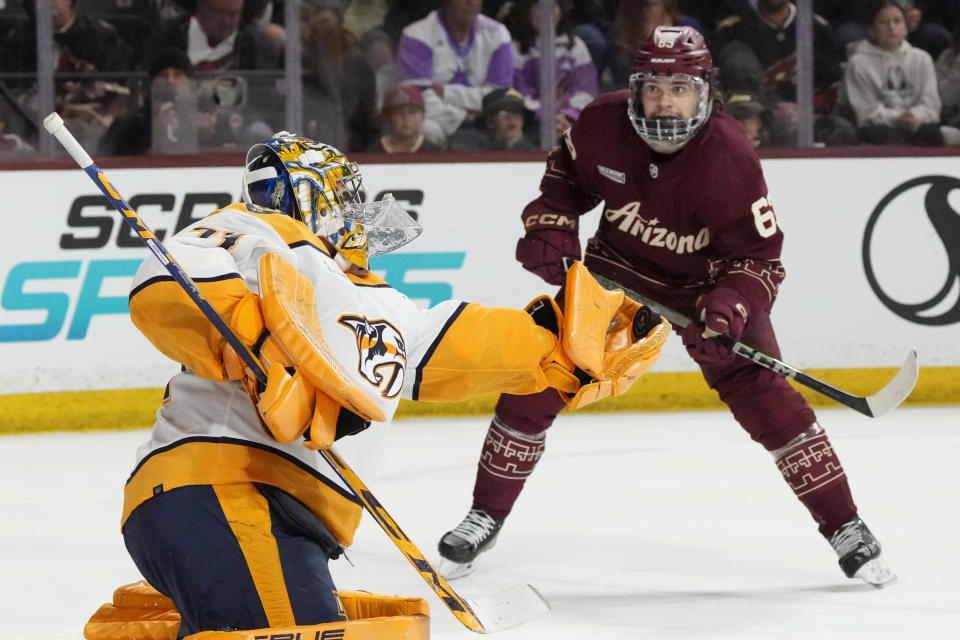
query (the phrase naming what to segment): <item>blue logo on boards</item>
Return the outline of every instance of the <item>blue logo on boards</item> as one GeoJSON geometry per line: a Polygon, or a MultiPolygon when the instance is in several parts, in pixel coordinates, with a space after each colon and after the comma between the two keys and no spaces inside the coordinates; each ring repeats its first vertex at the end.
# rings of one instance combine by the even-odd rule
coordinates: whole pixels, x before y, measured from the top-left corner
{"type": "Polygon", "coordinates": [[[430,307],[453,297],[453,286],[445,282],[408,282],[404,279],[410,271],[446,269],[461,269],[465,258],[465,252],[450,252],[448,253],[405,253],[381,255],[371,260],[371,269],[380,272],[385,272],[384,279],[393,287],[411,299],[426,299],[430,307]]]}
{"type": "MultiPolygon", "coordinates": [[[[35,342],[51,340],[60,335],[66,326],[66,340],[81,340],[86,338],[93,316],[128,313],[128,296],[101,296],[104,281],[110,278],[127,278],[127,288],[142,259],[83,260],[23,262],[14,265],[7,274],[0,295],[0,308],[7,311],[24,311],[45,312],[45,318],[37,322],[0,324],[0,342],[35,342]],[[79,293],[73,294],[74,286],[58,291],[48,283],[74,285],[78,278],[82,278],[79,293]],[[47,291],[38,292],[37,287],[47,291]]],[[[405,253],[380,256],[371,261],[371,269],[385,273],[385,279],[396,289],[411,299],[427,300],[430,307],[452,297],[453,286],[446,282],[406,282],[408,272],[435,269],[461,269],[465,258],[465,252],[445,253],[405,253]]]]}
{"type": "Polygon", "coordinates": [[[142,260],[129,260],[92,260],[82,269],[84,262],[79,260],[63,261],[25,262],[17,264],[9,271],[0,296],[0,307],[10,311],[35,310],[46,312],[46,319],[38,323],[8,324],[0,325],[0,342],[44,341],[55,338],[67,322],[67,316],[73,308],[66,337],[69,341],[83,339],[86,335],[93,315],[128,313],[127,296],[101,296],[100,291],[105,279],[113,277],[132,278],[142,260]],[[76,280],[80,275],[85,270],[80,290],[74,301],[67,292],[30,292],[31,282],[45,280],[76,280]]]}

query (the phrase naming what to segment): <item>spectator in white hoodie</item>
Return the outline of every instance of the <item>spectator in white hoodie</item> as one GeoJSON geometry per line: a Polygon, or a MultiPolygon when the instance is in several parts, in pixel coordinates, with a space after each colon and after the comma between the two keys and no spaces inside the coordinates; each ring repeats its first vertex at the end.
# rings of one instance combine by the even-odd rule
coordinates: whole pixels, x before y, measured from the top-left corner
{"type": "Polygon", "coordinates": [[[869,11],[868,39],[860,42],[849,57],[842,85],[842,96],[855,115],[861,140],[870,144],[900,144],[943,145],[945,133],[951,143],[957,130],[942,131],[940,125],[941,99],[939,95],[933,61],[928,53],[912,46],[906,41],[907,31],[906,18],[903,6],[898,0],[877,0],[871,3],[869,11]]]}

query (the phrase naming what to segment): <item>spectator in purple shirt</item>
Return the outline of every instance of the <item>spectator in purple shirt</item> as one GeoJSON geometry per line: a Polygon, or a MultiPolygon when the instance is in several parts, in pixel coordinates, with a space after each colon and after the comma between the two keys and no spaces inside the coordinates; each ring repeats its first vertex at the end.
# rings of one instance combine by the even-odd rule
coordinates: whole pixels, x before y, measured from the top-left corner
{"type": "Polygon", "coordinates": [[[481,0],[443,0],[440,8],[405,28],[398,46],[397,61],[397,79],[401,84],[415,86],[422,89],[426,112],[423,134],[432,142],[442,146],[448,137],[465,123],[474,123],[481,112],[483,96],[493,89],[512,86],[513,58],[510,33],[503,24],[480,14],[481,0]]]}
{"type": "MultiPolygon", "coordinates": [[[[556,0],[557,28],[554,55],[556,86],[556,113],[555,120],[557,136],[561,135],[576,119],[581,111],[598,93],[597,72],[585,43],[570,31],[569,14],[570,0],[556,0]]],[[[514,38],[513,44],[514,66],[514,86],[524,97],[527,108],[539,117],[541,108],[540,77],[541,58],[539,32],[539,0],[518,0],[513,6],[506,22],[514,38]]]]}

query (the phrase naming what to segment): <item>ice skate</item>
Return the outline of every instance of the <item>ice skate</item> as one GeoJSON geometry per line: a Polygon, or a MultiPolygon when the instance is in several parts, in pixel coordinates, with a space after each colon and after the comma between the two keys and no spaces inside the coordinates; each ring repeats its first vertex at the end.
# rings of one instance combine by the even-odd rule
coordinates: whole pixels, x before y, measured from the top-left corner
{"type": "Polygon", "coordinates": [[[483,552],[488,550],[494,546],[499,531],[505,520],[496,519],[479,509],[471,509],[462,522],[442,537],[438,545],[441,560],[438,566],[439,573],[446,579],[450,580],[468,575],[473,571],[476,558],[483,552]]]}
{"type": "Polygon", "coordinates": [[[882,588],[895,582],[897,578],[882,556],[879,543],[861,519],[856,518],[841,526],[831,537],[830,543],[839,557],[839,565],[847,577],[859,579],[875,587],[882,588]]]}

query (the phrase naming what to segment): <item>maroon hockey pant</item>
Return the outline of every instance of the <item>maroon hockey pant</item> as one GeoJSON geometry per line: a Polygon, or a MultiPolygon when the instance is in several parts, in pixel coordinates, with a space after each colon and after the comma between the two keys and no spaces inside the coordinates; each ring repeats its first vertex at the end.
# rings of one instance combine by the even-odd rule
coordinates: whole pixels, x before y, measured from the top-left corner
{"type": "MultiPolygon", "coordinates": [[[[784,479],[817,521],[820,532],[827,538],[842,524],[855,517],[857,513],[844,472],[825,433],[785,447],[814,424],[816,417],[802,396],[781,377],[738,356],[733,361],[720,366],[700,365],[705,378],[728,406],[736,419],[752,438],[770,452],[777,452],[775,461],[784,479]]],[[[544,450],[546,432],[565,405],[554,388],[529,396],[501,395],[483,446],[474,491],[474,505],[498,519],[508,515],[544,450]]],[[[748,325],[742,341],[778,359],[780,355],[768,315],[757,313],[748,325]]]]}

